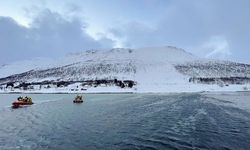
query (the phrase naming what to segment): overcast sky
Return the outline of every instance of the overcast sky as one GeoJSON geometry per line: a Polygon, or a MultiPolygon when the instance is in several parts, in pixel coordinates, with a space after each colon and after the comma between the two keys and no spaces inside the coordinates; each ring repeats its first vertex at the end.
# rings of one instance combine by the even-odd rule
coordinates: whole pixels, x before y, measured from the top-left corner
{"type": "Polygon", "coordinates": [[[250,63],[250,0],[144,0],[60,0],[0,0],[0,64],[8,63],[17,60],[28,59],[34,57],[51,57],[62,56],[68,53],[81,51],[89,49],[100,49],[116,47],[127,47],[131,48],[159,46],[166,46],[168,45],[182,48],[189,52],[201,57],[225,59],[250,63]]]}

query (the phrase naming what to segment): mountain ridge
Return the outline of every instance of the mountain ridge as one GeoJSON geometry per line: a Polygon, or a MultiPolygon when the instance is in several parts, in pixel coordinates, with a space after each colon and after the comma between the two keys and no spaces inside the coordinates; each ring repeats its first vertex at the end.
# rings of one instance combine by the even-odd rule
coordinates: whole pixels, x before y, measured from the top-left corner
{"type": "MultiPolygon", "coordinates": [[[[228,61],[204,59],[199,58],[189,53],[182,49],[170,46],[165,47],[147,48],[136,49],[116,48],[108,50],[90,50],[83,52],[74,53],[70,54],[65,57],[49,62],[42,62],[49,59],[42,59],[34,61],[24,61],[23,65],[24,71],[21,71],[22,63],[14,63],[14,65],[6,65],[0,68],[0,74],[5,74],[0,77],[0,83],[3,89],[11,82],[18,84],[23,83],[42,82],[46,81],[59,82],[93,81],[95,87],[94,82],[106,80],[109,81],[116,85],[115,80],[121,81],[126,80],[132,81],[137,84],[133,89],[129,89],[129,91],[140,92],[157,92],[180,91],[201,91],[206,90],[208,86],[213,85],[213,87],[209,90],[218,90],[218,86],[231,84],[236,82],[225,82],[231,80],[238,80],[241,86],[249,86],[248,78],[250,78],[250,65],[228,61]],[[19,70],[13,74],[15,67],[19,67],[19,70]],[[203,82],[212,80],[214,82],[203,82]],[[195,78],[196,83],[192,82],[195,78]],[[8,70],[10,70],[9,76],[8,74],[8,70]]],[[[237,90],[230,87],[230,90],[237,90]]],[[[67,91],[70,89],[63,88],[67,91]]],[[[237,87],[242,89],[244,87],[237,87]]],[[[92,86],[86,88],[92,88],[92,86]]]]}

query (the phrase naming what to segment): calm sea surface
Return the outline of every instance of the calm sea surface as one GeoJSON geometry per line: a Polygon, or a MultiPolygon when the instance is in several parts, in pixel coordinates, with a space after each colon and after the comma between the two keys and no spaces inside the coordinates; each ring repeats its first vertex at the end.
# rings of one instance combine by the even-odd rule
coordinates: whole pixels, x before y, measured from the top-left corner
{"type": "Polygon", "coordinates": [[[191,94],[88,94],[84,95],[85,102],[81,104],[76,104],[72,103],[75,94],[27,94],[32,97],[35,104],[29,107],[17,109],[11,109],[11,103],[20,95],[16,94],[0,94],[0,150],[6,150],[11,149],[36,150],[53,149],[51,150],[110,149],[194,149],[232,149],[237,150],[250,149],[250,93],[228,93],[206,94],[193,93],[191,94]]]}

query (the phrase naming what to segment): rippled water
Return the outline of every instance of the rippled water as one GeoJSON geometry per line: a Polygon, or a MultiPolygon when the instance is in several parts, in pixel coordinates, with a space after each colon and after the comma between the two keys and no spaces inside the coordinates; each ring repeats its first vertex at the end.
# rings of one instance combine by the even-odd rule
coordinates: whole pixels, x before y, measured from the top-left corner
{"type": "Polygon", "coordinates": [[[13,95],[5,94],[0,95],[0,149],[30,149],[34,150],[53,149],[67,150],[90,149],[238,149],[249,149],[250,145],[250,112],[247,106],[250,102],[250,93],[235,93],[231,94],[219,94],[215,95],[197,94],[88,94],[84,95],[86,100],[83,104],[75,104],[71,102],[75,95],[71,94],[38,94],[30,95],[35,103],[32,107],[28,107],[17,109],[10,109],[10,103],[20,95],[11,94],[13,95]],[[238,104],[239,101],[244,103],[245,108],[238,104]]]}

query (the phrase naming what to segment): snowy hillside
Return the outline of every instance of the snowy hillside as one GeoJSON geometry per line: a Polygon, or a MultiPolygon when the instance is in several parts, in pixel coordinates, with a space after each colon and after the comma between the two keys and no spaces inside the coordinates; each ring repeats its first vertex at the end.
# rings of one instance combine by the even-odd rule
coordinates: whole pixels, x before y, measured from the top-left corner
{"type": "Polygon", "coordinates": [[[179,64],[175,66],[177,70],[186,75],[196,77],[250,77],[250,65],[246,64],[237,63],[228,61],[220,61],[212,60],[209,60],[205,61],[192,61],[188,63],[183,64],[179,64]]]}
{"type": "Polygon", "coordinates": [[[227,61],[207,60],[198,58],[187,52],[182,49],[168,46],[169,47],[160,47],[137,49],[128,49],[120,48],[108,50],[90,50],[78,53],[70,54],[63,58],[58,58],[57,60],[47,59],[36,59],[23,61],[1,66],[0,71],[0,91],[5,92],[13,91],[16,92],[100,92],[188,92],[195,91],[242,90],[248,90],[250,81],[250,65],[231,62],[227,61]]]}

